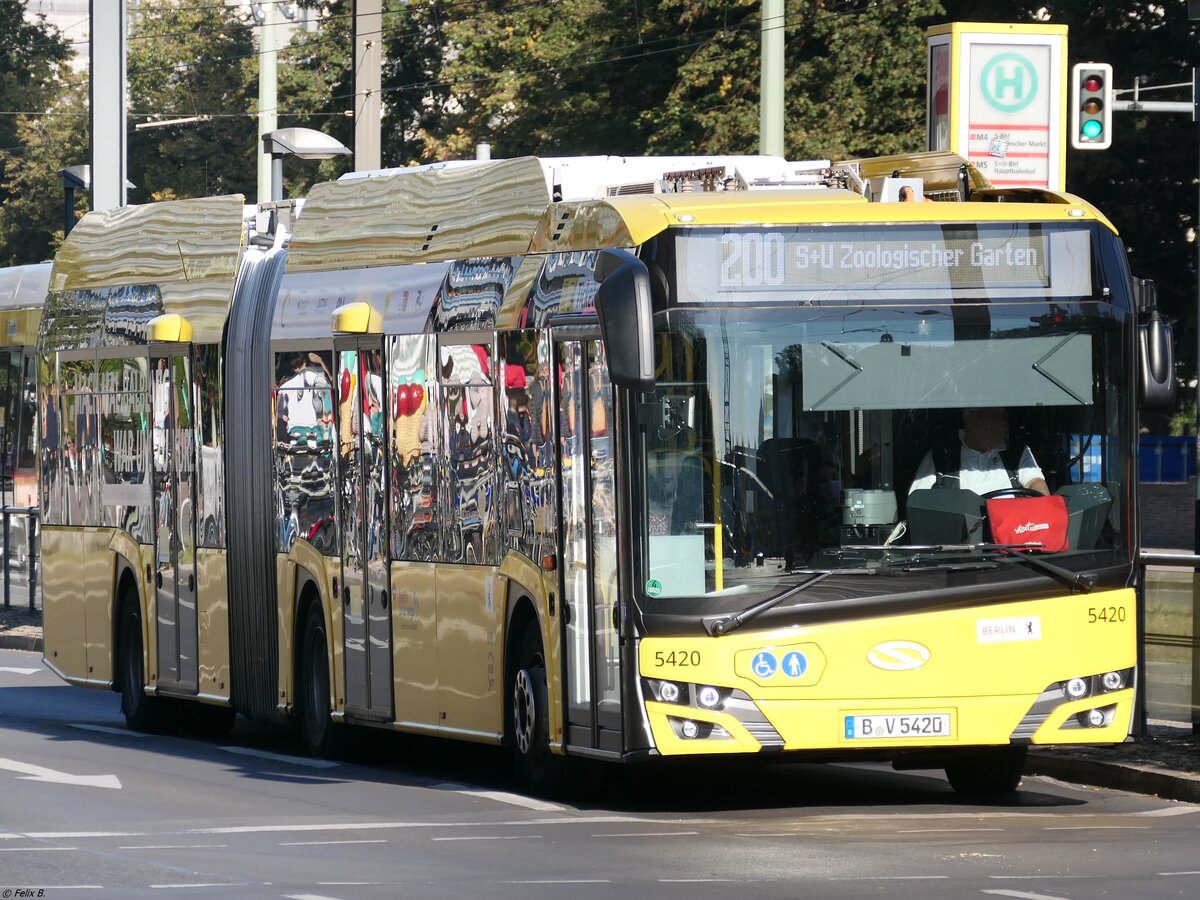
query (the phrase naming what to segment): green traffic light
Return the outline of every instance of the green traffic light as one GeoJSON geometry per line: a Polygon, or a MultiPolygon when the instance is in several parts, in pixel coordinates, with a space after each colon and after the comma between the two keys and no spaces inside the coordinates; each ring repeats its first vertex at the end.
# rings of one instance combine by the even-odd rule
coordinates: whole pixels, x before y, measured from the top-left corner
{"type": "Polygon", "coordinates": [[[1095,140],[1101,136],[1103,129],[1102,123],[1098,120],[1090,120],[1083,123],[1081,130],[1084,137],[1091,140],[1095,140]]]}

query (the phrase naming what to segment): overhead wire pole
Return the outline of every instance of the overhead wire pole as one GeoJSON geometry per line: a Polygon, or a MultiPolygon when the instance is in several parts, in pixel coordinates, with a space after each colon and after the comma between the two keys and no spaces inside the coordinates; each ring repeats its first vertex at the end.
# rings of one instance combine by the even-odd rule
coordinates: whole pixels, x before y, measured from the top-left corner
{"type": "Polygon", "coordinates": [[[761,29],[760,128],[760,155],[784,156],[784,94],[785,0],[762,0],[761,29]]]}
{"type": "Polygon", "coordinates": [[[277,105],[277,91],[278,13],[276,0],[265,0],[260,5],[263,17],[259,33],[260,42],[259,55],[258,142],[258,169],[257,190],[259,204],[272,201],[272,157],[262,149],[261,136],[276,131],[278,126],[277,105]]]}
{"type": "Polygon", "coordinates": [[[90,201],[92,210],[107,210],[126,206],[126,193],[127,144],[126,129],[126,0],[91,0],[89,7],[90,17],[90,201]]]}
{"type": "Polygon", "coordinates": [[[369,171],[381,168],[381,101],[382,21],[381,0],[354,0],[354,74],[355,80],[354,115],[355,123],[354,146],[354,171],[369,171]]]}

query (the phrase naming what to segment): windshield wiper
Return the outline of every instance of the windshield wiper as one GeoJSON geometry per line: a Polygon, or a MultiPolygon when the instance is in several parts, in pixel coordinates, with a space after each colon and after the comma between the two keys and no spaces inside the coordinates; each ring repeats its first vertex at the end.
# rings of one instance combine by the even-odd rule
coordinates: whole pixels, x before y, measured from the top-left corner
{"type": "Polygon", "coordinates": [[[754,619],[784,601],[804,591],[833,574],[831,570],[805,572],[813,576],[806,581],[745,609],[738,613],[703,621],[704,626],[710,635],[721,636],[729,634],[742,625],[754,619]]]}
{"type": "Polygon", "coordinates": [[[1006,544],[980,543],[957,545],[908,545],[900,547],[894,545],[886,549],[934,552],[958,552],[989,551],[1001,553],[1007,557],[1019,560],[1027,565],[1053,577],[1070,586],[1079,588],[1086,592],[1093,590],[1096,582],[1096,575],[1081,575],[1036,556],[1021,551],[1037,549],[1041,545],[1031,544],[1006,544]]]}
{"type": "Polygon", "coordinates": [[[1095,588],[1096,575],[1082,575],[1022,551],[1038,549],[1038,544],[1007,544],[979,543],[974,544],[886,545],[868,545],[856,546],[854,550],[876,550],[885,553],[907,552],[915,554],[909,559],[889,561],[883,559],[882,564],[868,569],[847,569],[833,570],[840,574],[885,574],[898,571],[931,570],[942,568],[935,559],[919,556],[925,553],[973,553],[977,551],[988,551],[1000,553],[1007,557],[1019,560],[1027,565],[1053,577],[1070,586],[1089,592],[1095,588]],[[913,565],[919,562],[928,565],[913,565]]]}
{"type": "Polygon", "coordinates": [[[985,550],[993,550],[1004,553],[1008,557],[1017,559],[1030,566],[1056,578],[1069,586],[1077,587],[1086,592],[1091,592],[1094,588],[1096,581],[1096,575],[1082,575],[1049,562],[1041,558],[1020,551],[1029,548],[1025,545],[984,544],[979,547],[985,550]]]}

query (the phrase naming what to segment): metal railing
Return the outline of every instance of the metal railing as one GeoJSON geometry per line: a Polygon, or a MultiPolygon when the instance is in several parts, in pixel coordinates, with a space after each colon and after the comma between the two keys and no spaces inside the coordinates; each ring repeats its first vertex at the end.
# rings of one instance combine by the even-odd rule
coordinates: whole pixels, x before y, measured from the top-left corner
{"type": "Polygon", "coordinates": [[[1200,731],[1200,649],[1197,645],[1200,622],[1200,554],[1184,552],[1170,553],[1142,551],[1137,560],[1143,568],[1142,577],[1145,622],[1141,652],[1145,677],[1142,682],[1143,714],[1153,718],[1174,722],[1191,722],[1194,730],[1200,731]]]}
{"type": "Polygon", "coordinates": [[[28,606],[31,612],[37,609],[38,514],[38,507],[19,507],[6,504],[0,507],[0,550],[3,554],[3,604],[6,609],[12,606],[13,575],[24,576],[27,582],[28,606]],[[17,528],[14,534],[14,526],[21,523],[17,528]]]}

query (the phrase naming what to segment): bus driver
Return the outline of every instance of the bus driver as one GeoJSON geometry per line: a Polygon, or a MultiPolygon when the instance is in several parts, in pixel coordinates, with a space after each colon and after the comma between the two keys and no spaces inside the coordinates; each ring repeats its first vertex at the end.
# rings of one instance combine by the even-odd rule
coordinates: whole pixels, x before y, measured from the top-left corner
{"type": "Polygon", "coordinates": [[[952,448],[939,448],[928,452],[922,460],[908,492],[939,486],[967,489],[981,495],[1005,489],[1025,488],[1047,496],[1050,492],[1042,471],[1028,446],[1023,447],[1018,458],[1008,451],[1009,426],[1007,410],[1003,407],[967,408],[963,414],[963,427],[959,432],[961,449],[955,460],[952,448]]]}

